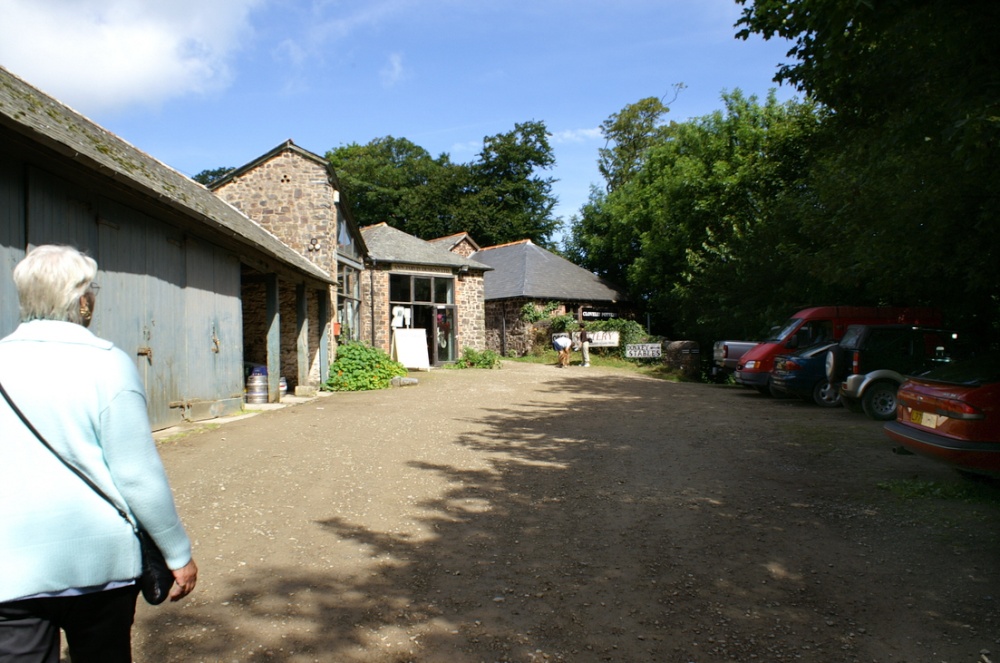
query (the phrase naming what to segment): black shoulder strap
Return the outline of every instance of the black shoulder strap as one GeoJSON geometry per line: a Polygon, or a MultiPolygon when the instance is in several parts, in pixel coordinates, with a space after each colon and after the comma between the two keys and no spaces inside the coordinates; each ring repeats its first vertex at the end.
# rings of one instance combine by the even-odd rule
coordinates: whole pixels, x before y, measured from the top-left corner
{"type": "Polygon", "coordinates": [[[96,493],[107,502],[136,530],[136,526],[126,512],[119,506],[105,493],[84,473],[61,456],[48,442],[27,418],[13,401],[0,382],[0,393],[14,412],[26,426],[49,451],[65,466],[83,481],[96,493]]]}

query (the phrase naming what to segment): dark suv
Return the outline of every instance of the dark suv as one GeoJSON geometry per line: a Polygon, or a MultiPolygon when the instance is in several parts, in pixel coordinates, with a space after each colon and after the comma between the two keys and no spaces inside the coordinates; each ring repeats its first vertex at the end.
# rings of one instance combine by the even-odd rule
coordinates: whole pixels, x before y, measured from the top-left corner
{"type": "Polygon", "coordinates": [[[875,420],[890,420],[896,417],[896,391],[907,375],[916,375],[965,355],[959,343],[959,334],[953,331],[906,325],[852,325],[846,331],[839,344],[828,351],[826,358],[827,377],[831,385],[838,384],[843,405],[853,411],[862,411],[875,420]]]}

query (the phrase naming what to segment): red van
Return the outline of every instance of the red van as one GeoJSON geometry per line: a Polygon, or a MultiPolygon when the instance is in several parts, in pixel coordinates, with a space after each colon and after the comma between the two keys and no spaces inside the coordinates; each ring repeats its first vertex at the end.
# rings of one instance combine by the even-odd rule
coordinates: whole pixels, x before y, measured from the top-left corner
{"type": "Polygon", "coordinates": [[[940,311],[929,308],[825,306],[805,309],[793,315],[772,338],[758,344],[742,356],[734,376],[737,383],[754,388],[765,394],[771,394],[770,375],[776,355],[800,348],[805,348],[819,343],[840,340],[849,324],[915,324],[937,326],[941,324],[940,311]]]}

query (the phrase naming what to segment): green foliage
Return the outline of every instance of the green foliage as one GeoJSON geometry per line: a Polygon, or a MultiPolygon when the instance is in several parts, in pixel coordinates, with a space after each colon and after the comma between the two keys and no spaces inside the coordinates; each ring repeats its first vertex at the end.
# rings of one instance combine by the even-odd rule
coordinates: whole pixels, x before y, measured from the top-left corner
{"type": "MultiPolygon", "coordinates": [[[[614,113],[601,124],[601,132],[608,145],[598,150],[599,156],[598,165],[599,171],[606,181],[607,190],[611,191],[626,183],[640,168],[648,149],[662,140],[662,116],[670,111],[661,98],[647,97],[633,104],[626,105],[620,112],[614,113]]],[[[675,96],[686,86],[677,83],[674,87],[675,96]]]]}
{"type": "Polygon", "coordinates": [[[469,347],[463,349],[461,359],[448,367],[455,368],[468,368],[491,369],[497,369],[501,368],[501,356],[494,351],[490,350],[479,351],[469,347]]]}
{"type": "Polygon", "coordinates": [[[619,347],[612,349],[614,354],[624,357],[625,349],[625,345],[642,343],[647,341],[647,334],[645,328],[634,320],[620,319],[611,319],[593,323],[588,323],[586,327],[587,331],[616,331],[619,335],[619,347]]]}
{"type": "Polygon", "coordinates": [[[753,34],[792,40],[791,60],[778,69],[778,79],[790,82],[833,111],[823,124],[828,139],[813,159],[810,195],[802,197],[801,208],[818,212],[803,218],[803,229],[818,245],[811,274],[844,289],[854,288],[862,298],[890,303],[928,304],[942,307],[953,324],[995,333],[1000,316],[996,294],[1000,289],[1000,263],[993,258],[1000,247],[1000,180],[995,176],[1000,168],[1000,98],[995,91],[997,52],[995,28],[1000,22],[1000,4],[992,0],[969,0],[958,4],[941,0],[755,0],[744,3],[741,38],[753,34]]]}
{"type": "Polygon", "coordinates": [[[393,360],[382,350],[359,342],[352,341],[338,346],[336,361],[331,365],[329,378],[323,387],[329,391],[358,391],[384,389],[390,387],[392,378],[407,376],[407,369],[400,363],[393,360]]]}
{"type": "Polygon", "coordinates": [[[551,315],[559,306],[559,302],[550,301],[540,309],[534,302],[528,302],[523,305],[520,312],[520,319],[525,322],[530,323],[534,323],[549,318],[551,315]]]}
{"type": "Polygon", "coordinates": [[[231,167],[218,167],[220,168],[206,169],[193,176],[192,179],[202,184],[207,187],[217,180],[220,179],[235,169],[231,167]]]}
{"type": "Polygon", "coordinates": [[[551,215],[556,201],[551,191],[554,179],[537,174],[553,167],[555,161],[545,125],[539,121],[516,124],[512,131],[486,137],[477,160],[467,164],[453,163],[446,153],[434,158],[424,149],[405,139],[390,136],[373,140],[366,145],[350,144],[328,152],[326,157],[338,173],[348,206],[359,225],[364,226],[385,222],[391,226],[423,239],[431,239],[461,232],[469,232],[481,246],[486,246],[527,239],[547,248],[561,223],[551,215]]]}
{"type": "Polygon", "coordinates": [[[625,183],[605,195],[595,191],[580,220],[574,220],[572,243],[585,266],[603,276],[624,278],[634,299],[646,306],[659,332],[674,338],[689,338],[704,344],[713,338],[732,335],[735,330],[754,330],[788,316],[785,302],[811,298],[802,290],[811,283],[801,275],[799,242],[806,241],[799,230],[801,209],[792,203],[807,171],[804,163],[822,114],[812,103],[801,102],[778,103],[773,93],[762,103],[737,91],[723,96],[725,110],[663,129],[660,141],[646,149],[641,167],[625,183]]]}
{"type": "Polygon", "coordinates": [[[949,324],[996,338],[1000,333],[1000,229],[1000,97],[995,92],[997,48],[993,33],[1000,22],[1000,2],[973,0],[957,4],[940,0],[738,0],[744,7],[740,36],[782,37],[793,42],[790,61],[778,69],[777,78],[801,89],[806,98],[779,104],[771,93],[763,103],[738,91],[723,95],[723,109],[704,117],[667,125],[660,122],[666,107],[653,97],[626,106],[601,125],[609,144],[598,156],[607,187],[593,189],[563,245],[566,256],[603,277],[628,286],[632,300],[647,310],[658,334],[698,341],[704,347],[721,338],[760,338],[796,310],[815,305],[928,305],[942,309],[949,324]]]}
{"type": "Polygon", "coordinates": [[[575,318],[569,314],[565,314],[560,316],[556,316],[551,319],[550,333],[559,333],[571,331],[577,328],[577,324],[575,318]]]}

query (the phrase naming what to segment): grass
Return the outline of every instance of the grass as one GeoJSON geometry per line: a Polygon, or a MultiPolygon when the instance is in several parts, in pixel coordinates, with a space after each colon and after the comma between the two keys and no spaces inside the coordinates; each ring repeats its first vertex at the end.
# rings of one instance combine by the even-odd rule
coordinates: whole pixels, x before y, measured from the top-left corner
{"type": "MultiPolygon", "coordinates": [[[[623,370],[658,379],[676,382],[684,380],[680,372],[659,362],[650,362],[638,363],[615,357],[603,356],[591,349],[590,356],[590,363],[592,367],[613,368],[623,370]]],[[[557,353],[549,348],[539,355],[528,355],[523,357],[505,358],[505,360],[525,363],[557,365],[557,353]]],[[[570,367],[581,368],[581,361],[579,353],[572,353],[570,367]]]]}

